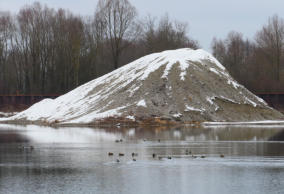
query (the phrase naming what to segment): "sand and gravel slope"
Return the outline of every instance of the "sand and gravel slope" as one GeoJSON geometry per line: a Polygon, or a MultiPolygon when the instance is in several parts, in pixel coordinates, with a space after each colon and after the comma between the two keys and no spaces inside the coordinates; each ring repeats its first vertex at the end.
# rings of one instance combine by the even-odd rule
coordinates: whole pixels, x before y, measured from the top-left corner
{"type": "Polygon", "coordinates": [[[42,122],[64,124],[90,124],[105,121],[111,118],[113,123],[117,117],[118,122],[124,119],[128,121],[138,122],[152,118],[161,118],[162,120],[178,122],[207,121],[247,121],[276,120],[283,119],[283,115],[279,112],[269,107],[264,101],[253,94],[233,79],[226,70],[212,55],[205,51],[200,49],[196,50],[186,48],[184,49],[172,50],[151,54],[141,58],[114,71],[87,83],[54,100],[46,99],[34,105],[28,109],[10,118],[1,119],[0,121],[21,121],[42,122]]]}

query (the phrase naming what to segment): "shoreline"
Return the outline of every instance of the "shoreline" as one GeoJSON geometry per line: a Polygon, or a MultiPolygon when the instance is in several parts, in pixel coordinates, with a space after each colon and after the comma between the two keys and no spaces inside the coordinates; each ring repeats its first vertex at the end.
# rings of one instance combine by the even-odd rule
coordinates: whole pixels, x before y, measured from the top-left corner
{"type": "Polygon", "coordinates": [[[159,119],[155,120],[151,119],[151,122],[143,120],[126,121],[118,122],[123,120],[107,122],[105,120],[101,121],[97,121],[93,123],[70,123],[50,122],[38,121],[16,120],[0,120],[0,124],[23,125],[31,125],[46,126],[58,128],[59,127],[89,127],[112,128],[131,128],[142,127],[146,128],[157,127],[167,127],[165,128],[172,127],[206,127],[204,128],[217,127],[284,127],[284,120],[272,120],[250,121],[221,121],[223,122],[217,121],[196,121],[186,122],[168,121],[160,122],[164,120],[159,119]]]}

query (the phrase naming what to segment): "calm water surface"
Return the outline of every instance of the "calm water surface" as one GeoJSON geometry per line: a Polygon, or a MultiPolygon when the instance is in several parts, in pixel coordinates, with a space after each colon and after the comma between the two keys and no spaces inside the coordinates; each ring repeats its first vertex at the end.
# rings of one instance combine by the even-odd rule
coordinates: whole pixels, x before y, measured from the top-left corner
{"type": "Polygon", "coordinates": [[[72,128],[54,128],[34,126],[24,126],[0,125],[0,193],[113,193],[133,193],[138,194],[143,193],[168,193],[172,194],[179,193],[228,193],[232,194],[247,193],[284,193],[284,141],[284,130],[279,128],[179,128],[165,129],[161,128],[151,129],[112,129],[72,128]],[[135,157],[136,161],[132,160],[131,152],[139,153],[135,157]],[[123,153],[126,155],[119,158],[118,153],[123,153]],[[108,152],[112,152],[114,156],[108,156],[108,152]],[[118,143],[114,142],[121,139],[124,141],[118,143]],[[186,155],[186,150],[192,153],[186,155]],[[158,156],[153,158],[153,152],[158,156]],[[226,157],[219,157],[222,153],[226,157]],[[168,155],[173,159],[167,159],[168,155]]]}

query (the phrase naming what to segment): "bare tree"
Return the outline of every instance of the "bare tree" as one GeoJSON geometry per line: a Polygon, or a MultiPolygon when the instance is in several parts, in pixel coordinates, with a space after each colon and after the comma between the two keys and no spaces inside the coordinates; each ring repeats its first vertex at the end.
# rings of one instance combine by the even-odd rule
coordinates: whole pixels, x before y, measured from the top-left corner
{"type": "Polygon", "coordinates": [[[144,32],[143,40],[146,50],[146,54],[154,52],[157,52],[165,50],[181,48],[187,47],[195,49],[199,47],[198,42],[194,40],[187,36],[187,32],[188,27],[187,23],[176,21],[171,21],[168,15],[169,14],[165,14],[159,21],[157,26],[155,18],[148,16],[144,22],[144,27],[145,25],[144,32]]]}
{"type": "Polygon", "coordinates": [[[109,42],[110,40],[111,52],[115,69],[117,69],[119,65],[120,56],[124,49],[130,44],[127,44],[135,39],[137,34],[137,30],[135,29],[136,25],[135,19],[137,15],[136,8],[132,6],[128,0],[100,0],[98,3],[96,13],[96,18],[102,22],[105,28],[106,32],[106,37],[109,42]],[[129,41],[123,41],[127,39],[129,41]]]}
{"type": "Polygon", "coordinates": [[[9,13],[5,12],[0,12],[0,92],[2,88],[2,91],[8,92],[9,88],[8,84],[4,84],[10,81],[8,77],[9,73],[9,72],[12,68],[8,66],[8,58],[10,54],[11,48],[11,44],[13,40],[14,26],[11,15],[9,13]]]}
{"type": "Polygon", "coordinates": [[[245,41],[242,34],[238,32],[232,31],[230,32],[229,32],[225,40],[219,40],[215,38],[213,40],[211,46],[212,46],[213,54],[227,69],[233,77],[242,83],[247,83],[248,78],[252,74],[248,74],[247,68],[248,69],[252,67],[249,67],[253,53],[254,49],[253,44],[248,40],[245,41]]]}
{"type": "Polygon", "coordinates": [[[144,29],[142,39],[142,41],[145,47],[146,53],[151,53],[155,52],[155,39],[156,33],[155,24],[156,18],[152,17],[153,16],[148,15],[143,22],[144,29]]]}
{"type": "Polygon", "coordinates": [[[185,23],[169,21],[169,18],[162,18],[159,23],[152,22],[144,32],[140,33],[142,28],[141,21],[137,20],[137,13],[135,8],[126,0],[100,0],[94,17],[89,20],[83,18],[63,9],[54,10],[37,2],[23,7],[14,17],[0,13],[0,93],[14,93],[18,92],[27,94],[34,93],[63,93],[72,89],[78,85],[109,72],[118,67],[122,64],[126,64],[148,53],[171,49],[196,46],[196,42],[190,39],[187,35],[187,26],[185,23]]]}
{"type": "Polygon", "coordinates": [[[97,76],[100,70],[98,63],[102,66],[104,66],[105,57],[103,57],[105,48],[104,47],[104,36],[105,32],[104,25],[100,19],[99,21],[99,18],[94,17],[92,18],[88,18],[88,19],[85,24],[84,31],[84,42],[85,40],[84,47],[82,50],[83,58],[82,56],[83,64],[84,65],[88,66],[87,70],[84,74],[88,74],[93,77],[97,76]]]}
{"type": "Polygon", "coordinates": [[[284,37],[284,20],[276,15],[272,16],[274,17],[268,19],[268,24],[264,25],[262,29],[258,33],[257,31],[256,38],[257,46],[261,49],[266,57],[267,60],[271,65],[274,71],[274,75],[277,81],[278,80],[279,82],[279,74],[280,66],[282,62],[281,59],[283,55],[284,37]]]}
{"type": "Polygon", "coordinates": [[[226,63],[231,66],[230,67],[234,76],[238,79],[241,77],[241,69],[243,68],[245,60],[245,48],[244,42],[242,33],[237,32],[233,31],[229,33],[226,40],[227,48],[227,56],[226,63]]]}
{"type": "Polygon", "coordinates": [[[226,52],[226,46],[223,40],[220,39],[220,40],[215,37],[214,37],[212,41],[211,46],[213,53],[213,54],[221,63],[225,65],[226,52]]]}

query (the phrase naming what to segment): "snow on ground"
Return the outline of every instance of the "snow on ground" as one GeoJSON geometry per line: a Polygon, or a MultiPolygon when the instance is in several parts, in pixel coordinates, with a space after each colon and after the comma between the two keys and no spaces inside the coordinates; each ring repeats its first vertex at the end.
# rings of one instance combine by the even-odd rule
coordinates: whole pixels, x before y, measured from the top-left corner
{"type": "Polygon", "coordinates": [[[181,113],[177,113],[172,115],[174,116],[172,117],[179,118],[183,115],[181,113]]]}
{"type": "Polygon", "coordinates": [[[257,104],[251,100],[246,97],[245,97],[249,104],[253,105],[255,108],[257,105],[257,104]]]}
{"type": "Polygon", "coordinates": [[[16,112],[0,112],[0,117],[9,117],[14,115],[18,113],[16,112]]]}
{"type": "Polygon", "coordinates": [[[203,112],[206,110],[202,108],[202,109],[197,108],[187,105],[186,106],[186,107],[184,111],[187,112],[188,111],[192,111],[203,112]]]}
{"type": "Polygon", "coordinates": [[[215,97],[206,97],[206,99],[212,106],[214,104],[213,99],[214,101],[215,97]]]}
{"type": "Polygon", "coordinates": [[[135,117],[133,116],[129,116],[131,115],[127,116],[126,118],[131,120],[135,120],[135,117]]]}
{"type": "Polygon", "coordinates": [[[143,99],[144,100],[140,100],[137,104],[137,106],[147,107],[145,100],[143,99]]]}
{"type": "Polygon", "coordinates": [[[209,68],[210,71],[215,73],[219,75],[220,75],[220,72],[218,71],[214,68],[209,68]]]}

